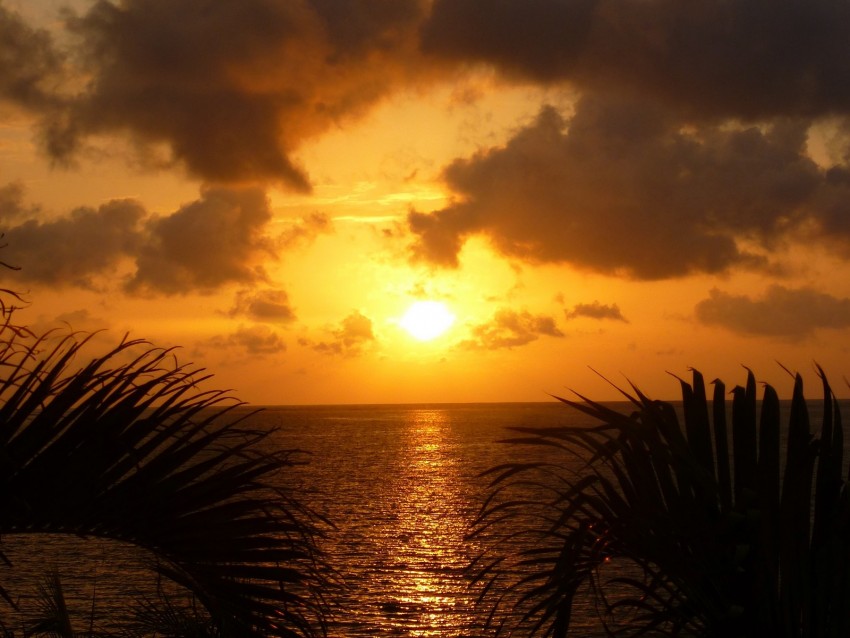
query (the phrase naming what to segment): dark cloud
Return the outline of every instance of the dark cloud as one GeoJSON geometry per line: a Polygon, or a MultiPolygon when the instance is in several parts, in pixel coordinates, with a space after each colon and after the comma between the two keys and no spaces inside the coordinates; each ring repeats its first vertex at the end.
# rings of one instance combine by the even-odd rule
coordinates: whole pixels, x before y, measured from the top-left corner
{"type": "Polygon", "coordinates": [[[526,310],[517,312],[509,309],[500,309],[494,315],[491,321],[471,327],[472,338],[461,342],[459,346],[470,349],[483,349],[492,350],[522,346],[536,340],[541,336],[563,337],[564,333],[558,328],[553,318],[545,315],[533,315],[526,310]]]}
{"type": "Polygon", "coordinates": [[[578,102],[574,116],[569,121],[547,106],[532,124],[519,132],[505,145],[450,164],[443,177],[456,194],[455,203],[433,214],[410,213],[407,223],[415,235],[414,258],[445,266],[456,266],[460,249],[471,234],[485,234],[502,254],[532,262],[565,262],[584,269],[642,279],[660,279],[698,272],[719,274],[733,266],[767,267],[765,257],[742,251],[737,240],[744,238],[768,251],[804,221],[825,213],[817,207],[818,195],[826,186],[826,175],[806,154],[807,122],[785,121],[762,127],[706,126],[684,128],[674,114],[645,102],[631,102],[587,95],[578,102]]]}
{"type": "MultiPolygon", "coordinates": [[[[272,215],[265,193],[259,188],[208,188],[203,190],[199,199],[184,205],[170,215],[152,216],[137,202],[130,200],[114,200],[97,208],[80,207],[66,215],[45,221],[30,218],[38,209],[24,206],[20,187],[13,185],[0,189],[0,233],[4,234],[4,260],[22,269],[14,273],[15,281],[36,282],[56,287],[71,286],[94,288],[107,276],[114,276],[122,266],[126,276],[125,291],[135,294],[177,294],[193,292],[210,292],[229,284],[253,285],[267,281],[261,262],[277,256],[280,244],[266,234],[272,215]]],[[[285,320],[293,318],[284,291],[264,291],[239,297],[234,312],[262,320],[285,320]]],[[[0,270],[0,277],[10,275],[0,270]]]]}
{"type": "Polygon", "coordinates": [[[34,217],[39,208],[27,204],[25,201],[25,188],[21,182],[13,182],[1,187],[0,188],[0,227],[6,227],[17,220],[34,217]]]}
{"type": "Polygon", "coordinates": [[[435,0],[428,20],[423,27],[423,48],[428,52],[463,61],[478,61],[493,64],[511,74],[532,78],[541,81],[561,80],[574,74],[577,66],[577,56],[585,45],[596,3],[592,0],[503,0],[496,2],[482,2],[478,0],[435,0]]]}
{"type": "Polygon", "coordinates": [[[324,354],[334,355],[353,356],[360,354],[366,345],[375,341],[372,320],[358,311],[352,311],[341,323],[339,327],[331,331],[332,339],[327,341],[311,342],[303,338],[300,343],[324,354]]]}
{"type": "Polygon", "coordinates": [[[692,0],[626,0],[435,0],[430,18],[423,28],[423,47],[429,52],[457,62],[481,62],[494,65],[512,76],[542,82],[569,82],[595,90],[627,90],[661,99],[693,114],[756,118],[780,115],[816,115],[850,111],[850,57],[846,54],[850,35],[850,4],[831,0],[792,0],[778,4],[770,0],[692,0]]]}
{"type": "Polygon", "coordinates": [[[576,304],[572,310],[565,310],[565,317],[568,319],[574,319],[582,317],[600,320],[605,320],[609,319],[628,323],[628,321],[623,315],[617,304],[610,305],[602,304],[598,301],[593,301],[592,303],[586,304],[576,304]]]}
{"type": "Polygon", "coordinates": [[[326,27],[333,50],[328,62],[337,63],[340,59],[364,55],[376,50],[387,52],[404,47],[404,41],[410,39],[411,29],[421,21],[424,13],[425,2],[401,0],[311,0],[310,4],[326,27]]]}
{"type": "Polygon", "coordinates": [[[151,219],[147,225],[148,239],[138,253],[136,273],[126,285],[129,292],[155,292],[175,294],[191,290],[210,291],[229,283],[251,284],[265,281],[266,275],[260,264],[263,259],[274,255],[272,243],[263,233],[272,216],[267,198],[262,190],[257,188],[235,189],[211,188],[203,191],[201,199],[185,205],[169,216],[151,219]]]}
{"type": "Polygon", "coordinates": [[[63,58],[57,51],[50,34],[45,30],[32,28],[23,21],[20,16],[0,4],[0,99],[27,108],[42,110],[55,108],[60,104],[56,95],[57,84],[61,81],[63,58]]]}
{"type": "Polygon", "coordinates": [[[225,349],[232,349],[248,355],[259,357],[281,353],[286,351],[286,344],[278,334],[267,326],[257,325],[249,327],[240,326],[235,332],[225,336],[217,336],[207,341],[206,345],[218,350],[225,349]]]}
{"type": "MultiPolygon", "coordinates": [[[[207,182],[275,181],[308,191],[309,176],[292,158],[301,143],[363,114],[398,87],[444,79],[476,62],[492,65],[523,81],[568,84],[593,93],[637,96],[671,106],[688,122],[703,117],[758,119],[850,114],[850,55],[850,4],[833,0],[745,1],[615,0],[251,0],[219,2],[204,0],[98,0],[86,11],[65,21],[77,47],[64,59],[46,31],[34,29],[0,4],[0,97],[32,109],[42,117],[42,139],[54,160],[72,159],[90,138],[106,134],[130,135],[145,158],[166,147],[170,157],[207,182]]],[[[441,257],[452,253],[451,236],[442,236],[441,257]]]]}
{"type": "Polygon", "coordinates": [[[58,160],[75,156],[88,136],[109,133],[129,134],[142,149],[164,145],[192,174],[210,182],[275,181],[303,191],[310,190],[306,172],[292,160],[291,153],[302,141],[365,111],[408,75],[415,75],[409,60],[416,54],[415,30],[421,15],[422,0],[305,0],[289,2],[270,0],[211,2],[207,0],[99,0],[84,14],[70,18],[67,25],[81,43],[79,72],[90,80],[63,111],[45,113],[44,135],[47,149],[58,160]]]}
{"type": "Polygon", "coordinates": [[[815,239],[824,243],[845,257],[850,257],[850,164],[833,166],[826,172],[823,186],[819,191],[812,206],[813,211],[812,226],[809,230],[815,239]]]}
{"type": "Polygon", "coordinates": [[[296,317],[285,290],[271,289],[253,291],[245,290],[238,292],[233,306],[228,314],[232,316],[245,316],[255,321],[270,323],[284,324],[293,322],[296,317]]]}
{"type": "Polygon", "coordinates": [[[771,336],[793,339],[799,339],[812,335],[815,330],[823,328],[839,329],[850,327],[850,299],[835,297],[808,287],[791,289],[775,284],[758,300],[745,295],[733,295],[713,288],[708,298],[698,303],[695,309],[697,319],[704,324],[721,326],[742,334],[771,336]]]}
{"type": "Polygon", "coordinates": [[[140,223],[146,213],[138,203],[130,200],[114,200],[95,209],[86,207],[75,209],[65,217],[43,222],[30,219],[13,226],[3,224],[7,247],[4,251],[4,259],[21,268],[14,275],[16,281],[44,283],[53,286],[74,286],[92,289],[98,276],[114,272],[120,260],[135,253],[142,243],[140,223]]]}

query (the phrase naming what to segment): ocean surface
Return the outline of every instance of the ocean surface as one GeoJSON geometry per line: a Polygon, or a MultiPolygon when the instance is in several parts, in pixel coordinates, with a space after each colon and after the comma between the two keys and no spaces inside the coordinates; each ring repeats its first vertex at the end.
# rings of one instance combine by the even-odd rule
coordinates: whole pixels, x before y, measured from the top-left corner
{"type": "MultiPolygon", "coordinates": [[[[472,523],[484,502],[488,480],[480,477],[481,472],[505,462],[540,459],[540,449],[521,449],[498,441],[511,435],[510,426],[549,426],[589,422],[586,417],[558,402],[542,404],[491,404],[278,408],[270,408],[265,415],[278,429],[282,446],[296,445],[312,452],[310,464],[298,469],[305,490],[316,490],[308,501],[329,517],[338,528],[323,544],[332,564],[342,569],[348,591],[339,601],[341,613],[332,626],[331,636],[480,637],[489,635],[483,624],[489,609],[476,607],[477,590],[471,587],[464,568],[482,551],[478,543],[467,538],[472,523]]],[[[590,619],[578,617],[575,624],[589,630],[590,619]]],[[[591,631],[579,631],[574,635],[591,636],[591,631]]]]}
{"type": "MultiPolygon", "coordinates": [[[[334,601],[336,609],[328,634],[333,638],[351,638],[368,636],[485,638],[492,633],[484,627],[488,608],[475,605],[478,593],[464,570],[483,548],[467,535],[487,493],[487,482],[480,473],[504,462],[541,460],[542,448],[501,443],[513,426],[545,426],[593,424],[584,414],[556,402],[531,404],[372,405],[368,406],[267,407],[254,418],[256,423],[276,430],[273,443],[283,448],[309,451],[308,464],[287,469],[280,482],[297,490],[303,501],[335,524],[320,544],[346,585],[334,601]]],[[[19,536],[0,539],[14,566],[0,566],[0,583],[31,610],[36,583],[55,566],[78,620],[78,631],[110,626],[110,619],[123,610],[140,591],[150,591],[150,575],[135,549],[95,540],[19,536]]],[[[573,621],[574,635],[590,637],[604,635],[589,594],[579,595],[573,621]]],[[[9,628],[20,630],[22,619],[2,612],[0,618],[9,628]]]]}

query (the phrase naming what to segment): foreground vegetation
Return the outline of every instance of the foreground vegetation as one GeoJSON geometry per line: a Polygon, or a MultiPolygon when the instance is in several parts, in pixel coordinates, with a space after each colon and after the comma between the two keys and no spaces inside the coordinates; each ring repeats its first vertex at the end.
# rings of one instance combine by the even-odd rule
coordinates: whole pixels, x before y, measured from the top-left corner
{"type": "Polygon", "coordinates": [[[476,562],[476,578],[486,586],[482,600],[492,608],[491,624],[502,634],[567,637],[573,607],[579,596],[593,595],[608,635],[657,635],[812,638],[850,636],[850,496],[847,489],[843,434],[838,404],[822,371],[823,416],[813,433],[800,376],[796,376],[786,429],[781,428],[780,401],[773,387],[765,386],[759,407],[755,377],[749,372],[745,386],[733,388],[730,413],[723,383],[715,380],[712,401],[708,402],[703,377],[694,371],[692,382],[681,381],[683,423],[673,405],[648,399],[636,388],[624,393],[635,409],[624,415],[583,397],[562,401],[598,421],[595,427],[519,428],[512,444],[541,446],[550,451],[548,462],[499,466],[490,471],[492,494],[478,518],[475,535],[491,548],[476,562]]]}
{"type": "MultiPolygon", "coordinates": [[[[296,462],[295,451],[278,450],[267,442],[271,433],[250,428],[233,410],[241,404],[222,392],[197,389],[206,378],[202,371],[175,363],[172,351],[129,340],[79,366],[91,338],[37,336],[14,322],[14,292],[0,292],[0,535],[55,533],[127,542],[149,551],[156,561],[152,569],[185,590],[203,611],[204,635],[306,637],[324,634],[326,568],[314,542],[325,523],[279,485],[279,475],[296,462]]],[[[60,580],[50,578],[44,599],[54,618],[31,630],[64,637],[73,633],[63,609],[60,580]]],[[[4,604],[15,608],[16,593],[3,586],[3,571],[12,569],[0,547],[0,615],[4,604]]],[[[147,610],[146,618],[170,618],[168,605],[147,610]]]]}

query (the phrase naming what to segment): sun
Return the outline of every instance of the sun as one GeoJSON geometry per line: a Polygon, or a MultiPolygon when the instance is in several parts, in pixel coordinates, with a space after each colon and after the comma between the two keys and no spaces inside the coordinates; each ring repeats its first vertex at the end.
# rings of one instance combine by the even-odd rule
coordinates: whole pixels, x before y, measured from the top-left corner
{"type": "Polygon", "coordinates": [[[411,305],[398,323],[414,338],[421,341],[429,341],[438,337],[447,331],[456,319],[444,303],[434,301],[417,301],[411,305]]]}

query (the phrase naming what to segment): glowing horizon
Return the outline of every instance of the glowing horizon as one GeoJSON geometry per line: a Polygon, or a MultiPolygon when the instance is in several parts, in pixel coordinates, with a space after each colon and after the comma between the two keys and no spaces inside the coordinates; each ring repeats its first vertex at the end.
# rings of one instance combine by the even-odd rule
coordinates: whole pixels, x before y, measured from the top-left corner
{"type": "Polygon", "coordinates": [[[742,363],[779,389],[786,386],[784,367],[806,373],[817,360],[834,379],[846,374],[850,326],[850,229],[846,217],[850,106],[842,101],[843,60],[828,43],[850,41],[850,30],[837,5],[818,38],[788,39],[805,21],[772,15],[779,28],[749,32],[750,17],[730,6],[727,14],[668,14],[666,5],[648,5],[615,19],[596,7],[587,21],[564,3],[478,5],[448,0],[350,4],[335,13],[309,0],[297,11],[265,2],[217,3],[201,23],[186,19],[192,3],[152,7],[138,0],[72,1],[73,29],[51,0],[6,0],[0,18],[11,38],[9,84],[0,87],[0,228],[6,245],[0,258],[22,268],[4,275],[0,286],[26,292],[31,303],[19,316],[36,329],[100,330],[97,344],[129,335],[180,348],[179,356],[214,373],[213,383],[257,404],[544,400],[566,387],[606,400],[618,393],[590,370],[634,382],[653,396],[675,399],[679,389],[667,372],[682,376],[693,366],[711,378],[740,379],[742,363]],[[456,320],[431,341],[414,339],[398,321],[416,300],[440,300],[456,320]],[[718,42],[718,23],[736,27],[722,34],[727,47],[677,45],[718,42]],[[548,27],[555,15],[574,30],[557,34],[548,27]]]}

